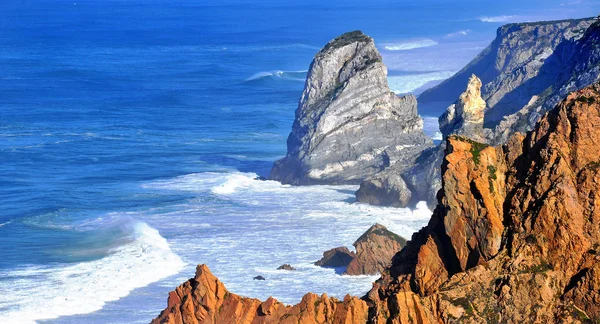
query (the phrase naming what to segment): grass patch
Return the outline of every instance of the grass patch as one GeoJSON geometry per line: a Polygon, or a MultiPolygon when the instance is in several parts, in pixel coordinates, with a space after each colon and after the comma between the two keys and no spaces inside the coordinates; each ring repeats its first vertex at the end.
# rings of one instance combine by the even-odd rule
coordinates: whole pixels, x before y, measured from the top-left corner
{"type": "Polygon", "coordinates": [[[461,136],[454,136],[452,137],[456,139],[471,144],[471,148],[470,151],[473,157],[473,162],[474,160],[475,164],[479,164],[480,160],[480,155],[482,150],[489,146],[489,145],[482,143],[477,142],[467,137],[461,136]]]}
{"type": "Polygon", "coordinates": [[[590,104],[594,104],[596,101],[597,100],[593,97],[592,97],[581,96],[577,98],[576,101],[579,102],[590,104]]]}
{"type": "Polygon", "coordinates": [[[549,264],[545,262],[540,263],[542,264],[535,265],[528,268],[523,271],[523,273],[543,273],[550,270],[553,270],[553,267],[549,264]]]}
{"type": "Polygon", "coordinates": [[[453,303],[453,304],[461,307],[465,310],[465,314],[468,316],[472,316],[474,312],[474,309],[468,298],[464,297],[450,301],[453,303]]]}

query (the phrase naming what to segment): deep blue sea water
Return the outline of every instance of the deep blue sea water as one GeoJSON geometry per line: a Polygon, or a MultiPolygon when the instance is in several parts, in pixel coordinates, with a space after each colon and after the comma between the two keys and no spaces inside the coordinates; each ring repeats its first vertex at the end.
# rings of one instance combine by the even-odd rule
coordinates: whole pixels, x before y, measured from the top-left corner
{"type": "MultiPolygon", "coordinates": [[[[366,293],[375,277],[345,277],[311,265],[326,248],[349,244],[376,221],[407,237],[428,222],[429,213],[424,206],[417,210],[378,208],[353,204],[355,186],[292,187],[252,180],[257,175],[267,175],[273,161],[285,154],[285,142],[311,58],[329,40],[346,31],[360,29],[374,38],[388,67],[390,88],[398,93],[416,93],[452,75],[492,41],[497,27],[508,22],[596,16],[600,8],[599,1],[431,1],[308,1],[284,3],[280,1],[177,1],[138,0],[116,1],[9,0],[0,2],[0,293],[0,318],[11,323],[122,323],[147,322],[166,306],[167,292],[194,274],[194,265],[205,262],[230,290],[250,297],[265,298],[272,295],[287,303],[297,302],[307,290],[337,296],[366,293]],[[273,270],[282,263],[293,263],[299,271],[283,273],[273,270]],[[269,280],[260,283],[251,279],[259,273],[269,280]]],[[[427,134],[437,138],[437,111],[423,111],[427,134]]]]}

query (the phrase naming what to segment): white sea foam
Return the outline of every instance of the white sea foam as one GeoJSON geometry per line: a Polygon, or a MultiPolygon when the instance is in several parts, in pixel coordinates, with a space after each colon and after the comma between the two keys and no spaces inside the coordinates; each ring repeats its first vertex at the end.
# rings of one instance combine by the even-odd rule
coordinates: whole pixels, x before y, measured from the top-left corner
{"type": "Polygon", "coordinates": [[[272,181],[255,180],[256,174],[235,172],[213,173],[192,174],[145,184],[144,188],[154,190],[185,191],[199,197],[165,210],[158,208],[143,217],[159,229],[163,226],[172,230],[176,225],[178,235],[171,240],[173,250],[190,264],[176,281],[164,283],[172,287],[194,274],[193,264],[206,263],[225,284],[230,291],[246,296],[264,299],[273,296],[285,303],[297,303],[306,292],[325,293],[340,298],[346,294],[361,295],[367,292],[378,276],[341,276],[333,270],[314,266],[313,262],[319,259],[325,250],[342,245],[351,247],[353,242],[374,223],[380,223],[399,235],[409,239],[413,233],[427,224],[432,214],[423,202],[414,210],[371,206],[354,202],[354,193],[359,186],[291,186],[272,181]],[[292,272],[275,270],[283,263],[291,263],[298,270],[292,272]],[[267,281],[256,281],[251,278],[257,275],[263,275],[267,281]],[[209,224],[211,227],[193,227],[192,224],[209,224]]]}
{"type": "Polygon", "coordinates": [[[409,40],[401,42],[395,43],[385,43],[381,45],[385,50],[392,51],[403,51],[432,46],[438,45],[438,42],[431,39],[416,39],[414,40],[409,40]]]}
{"type": "Polygon", "coordinates": [[[432,138],[434,140],[443,140],[442,135],[440,131],[439,130],[439,125],[438,118],[436,117],[431,117],[423,116],[423,130],[425,134],[432,138]]]}
{"type": "Polygon", "coordinates": [[[414,74],[395,76],[388,76],[388,83],[392,91],[398,94],[409,93],[414,91],[433,81],[437,81],[444,80],[454,75],[455,71],[438,71],[426,73],[414,74]]]}
{"type": "Polygon", "coordinates": [[[482,22],[491,23],[502,23],[514,21],[518,20],[516,15],[500,15],[498,16],[485,16],[477,18],[482,22]]]}
{"type": "Polygon", "coordinates": [[[245,80],[246,81],[252,81],[264,79],[268,78],[277,79],[281,79],[295,81],[304,81],[307,71],[284,71],[279,70],[275,71],[265,71],[256,73],[245,80]]]}
{"type": "Polygon", "coordinates": [[[464,36],[468,35],[471,31],[470,29],[464,29],[466,30],[461,30],[456,32],[450,33],[446,35],[446,38],[452,38],[460,36],[464,36]]]}
{"type": "Polygon", "coordinates": [[[106,302],[113,301],[128,295],[131,290],[142,287],[178,272],[184,267],[183,261],[171,251],[169,244],[156,230],[145,223],[133,221],[129,223],[131,240],[130,242],[111,250],[108,256],[97,260],[70,265],[37,267],[29,267],[5,272],[1,274],[4,278],[11,278],[9,285],[0,288],[0,313],[3,323],[34,323],[39,320],[56,318],[60,316],[89,313],[101,309],[106,302]]]}

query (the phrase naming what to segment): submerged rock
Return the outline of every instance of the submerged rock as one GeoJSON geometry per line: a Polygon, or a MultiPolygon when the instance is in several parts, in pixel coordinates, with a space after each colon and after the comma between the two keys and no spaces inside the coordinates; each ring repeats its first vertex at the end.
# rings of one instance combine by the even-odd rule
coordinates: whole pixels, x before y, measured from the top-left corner
{"type": "Polygon", "coordinates": [[[259,275],[260,276],[256,276],[252,279],[255,280],[259,280],[261,281],[266,280],[264,277],[259,275]]]}
{"type": "Polygon", "coordinates": [[[359,31],[344,34],[328,43],[315,57],[310,67],[305,87],[297,109],[294,123],[287,141],[287,155],[274,164],[269,178],[290,184],[358,184],[366,178],[394,164],[411,165],[422,150],[432,145],[431,141],[423,132],[423,122],[417,112],[416,98],[411,95],[400,98],[390,91],[387,81],[387,71],[372,39],[359,31]]]}
{"type": "Polygon", "coordinates": [[[333,267],[331,268],[346,267],[355,257],[354,252],[349,251],[348,247],[337,247],[324,252],[322,257],[319,261],[315,262],[315,265],[323,267],[333,267]]]}
{"type": "Polygon", "coordinates": [[[281,270],[293,271],[297,269],[293,267],[289,264],[284,264],[282,265],[276,269],[281,270]]]}

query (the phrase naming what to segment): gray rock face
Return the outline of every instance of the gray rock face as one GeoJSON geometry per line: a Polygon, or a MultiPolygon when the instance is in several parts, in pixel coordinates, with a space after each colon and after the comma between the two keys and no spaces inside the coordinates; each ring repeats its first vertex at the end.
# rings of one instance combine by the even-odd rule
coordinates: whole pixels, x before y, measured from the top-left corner
{"type": "Polygon", "coordinates": [[[423,122],[417,112],[416,98],[411,95],[400,98],[390,91],[387,82],[387,71],[372,39],[361,32],[357,31],[342,35],[328,43],[316,56],[311,65],[292,129],[287,142],[288,150],[286,157],[274,163],[269,179],[291,184],[355,184],[393,164],[410,165],[422,150],[432,145],[431,140],[422,132],[423,122]]]}
{"type": "Polygon", "coordinates": [[[485,117],[487,125],[495,126],[506,116],[515,113],[530,102],[532,97],[541,93],[555,82],[557,77],[563,70],[563,61],[566,49],[565,44],[574,42],[582,37],[587,29],[596,19],[587,19],[511,24],[499,27],[496,39],[472,61],[455,75],[437,86],[422,93],[419,97],[421,103],[440,101],[453,102],[464,89],[464,85],[472,74],[479,76],[483,84],[482,95],[488,106],[485,117]]]}
{"type": "MultiPolygon", "coordinates": [[[[560,72],[552,78],[552,83],[541,92],[531,95],[528,103],[517,112],[507,116],[495,127],[491,143],[505,143],[511,134],[518,131],[523,132],[531,130],[542,115],[561,101],[569,93],[600,81],[600,22],[595,22],[585,32],[581,38],[563,42],[558,47],[550,62],[560,62],[560,72]]],[[[550,69],[547,62],[542,68],[543,70],[550,69]]]]}
{"type": "Polygon", "coordinates": [[[393,166],[364,180],[355,194],[357,201],[373,205],[399,207],[404,207],[408,205],[412,202],[412,193],[402,176],[402,170],[398,170],[398,168],[393,166]]]}
{"type": "MultiPolygon", "coordinates": [[[[400,165],[395,165],[363,181],[359,189],[356,193],[357,201],[377,205],[400,207],[412,205],[422,200],[427,201],[429,208],[433,210],[437,203],[437,193],[441,188],[441,166],[444,156],[445,140],[436,147],[423,151],[412,166],[407,167],[400,165]]],[[[450,134],[466,135],[477,141],[486,142],[486,133],[483,127],[486,104],[481,97],[481,80],[473,74],[466,85],[466,89],[455,103],[449,106],[446,112],[439,118],[440,128],[445,139],[450,134]]]]}
{"type": "MultiPolygon", "coordinates": [[[[505,143],[509,137],[517,131],[524,132],[530,130],[544,113],[553,107],[570,92],[600,81],[600,24],[593,19],[583,19],[548,22],[509,24],[498,29],[498,36],[487,49],[453,77],[419,96],[419,101],[452,101],[461,96],[440,118],[440,128],[445,138],[450,134],[464,135],[477,141],[495,145],[505,143]],[[484,121],[495,128],[482,128],[484,121]],[[474,79],[473,74],[481,77],[481,83],[474,79]],[[466,86],[468,90],[461,95],[466,86]]],[[[357,193],[357,199],[364,202],[392,206],[405,206],[407,201],[427,200],[430,207],[435,206],[435,196],[441,185],[440,167],[443,160],[444,142],[437,147],[423,151],[413,167],[392,167],[364,181],[357,193]],[[375,199],[376,194],[387,199],[375,199]]]]}

